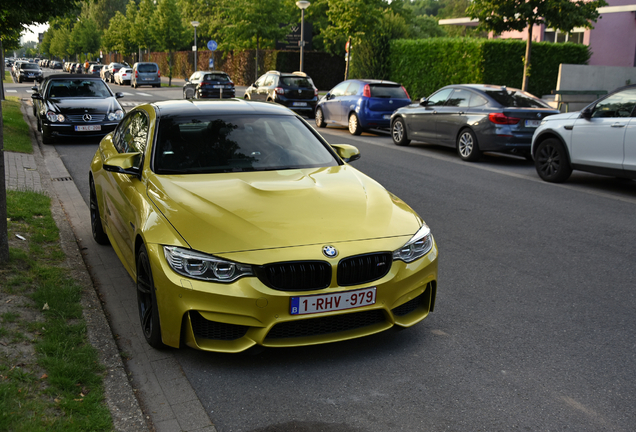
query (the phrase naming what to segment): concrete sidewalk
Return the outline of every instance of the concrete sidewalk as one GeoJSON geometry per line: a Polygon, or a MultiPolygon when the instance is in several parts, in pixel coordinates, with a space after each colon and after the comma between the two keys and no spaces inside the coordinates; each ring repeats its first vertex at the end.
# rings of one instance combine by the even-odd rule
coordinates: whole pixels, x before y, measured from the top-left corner
{"type": "Polygon", "coordinates": [[[60,229],[61,243],[68,257],[76,262],[75,271],[86,283],[82,302],[90,341],[100,353],[100,360],[109,372],[105,377],[105,393],[116,430],[128,432],[146,431],[169,432],[191,431],[212,432],[216,431],[180,366],[172,354],[173,350],[155,350],[146,343],[140,328],[136,298],[136,286],[110,246],[99,246],[92,238],[89,209],[54,147],[42,145],[35,127],[35,120],[24,102],[22,110],[25,120],[30,124],[34,151],[33,155],[4,152],[5,176],[7,189],[32,190],[48,194],[52,199],[52,212],[60,229]]]}

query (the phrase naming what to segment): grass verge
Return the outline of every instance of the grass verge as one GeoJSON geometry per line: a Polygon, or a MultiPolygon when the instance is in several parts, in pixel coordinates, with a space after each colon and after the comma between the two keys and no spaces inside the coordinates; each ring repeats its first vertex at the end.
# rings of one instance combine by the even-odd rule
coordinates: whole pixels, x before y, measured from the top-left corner
{"type": "Polygon", "coordinates": [[[5,72],[3,82],[6,83],[13,83],[13,81],[10,72],[6,66],[5,68],[5,72]]]}
{"type": "MultiPolygon", "coordinates": [[[[104,401],[103,379],[105,371],[98,361],[97,352],[88,341],[81,306],[82,286],[73,279],[60,245],[59,231],[51,214],[49,197],[35,192],[7,190],[7,217],[10,259],[6,264],[0,264],[0,431],[30,432],[59,431],[109,431],[113,429],[110,413],[104,401]]],[[[6,149],[18,130],[26,130],[17,123],[24,121],[18,105],[15,111],[11,101],[7,101],[10,108],[6,111],[3,101],[4,140],[6,149]],[[14,115],[16,122],[6,120],[14,115]]]]}
{"type": "Polygon", "coordinates": [[[18,97],[6,97],[6,100],[2,102],[3,134],[3,146],[5,151],[25,153],[32,153],[33,151],[30,135],[30,127],[24,120],[23,114],[20,109],[21,103],[18,97]]]}

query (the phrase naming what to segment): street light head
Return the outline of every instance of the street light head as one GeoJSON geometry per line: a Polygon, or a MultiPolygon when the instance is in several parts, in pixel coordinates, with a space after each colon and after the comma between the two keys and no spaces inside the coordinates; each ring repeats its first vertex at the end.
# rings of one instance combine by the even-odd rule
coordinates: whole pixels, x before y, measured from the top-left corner
{"type": "Polygon", "coordinates": [[[190,22],[196,29],[197,25],[198,27],[200,23],[197,21],[192,21],[190,22]]]}
{"type": "Polygon", "coordinates": [[[311,3],[308,1],[304,0],[300,0],[296,2],[297,7],[298,7],[303,10],[309,7],[311,3]]]}

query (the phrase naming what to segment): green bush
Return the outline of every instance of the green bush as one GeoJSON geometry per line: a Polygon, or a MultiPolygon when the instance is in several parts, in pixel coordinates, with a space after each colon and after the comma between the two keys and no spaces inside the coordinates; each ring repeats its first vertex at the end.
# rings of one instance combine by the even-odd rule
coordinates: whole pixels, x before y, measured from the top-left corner
{"type": "MultiPolygon", "coordinates": [[[[496,40],[465,38],[431,38],[416,40],[395,40],[391,42],[388,63],[390,71],[389,79],[402,83],[408,90],[412,98],[425,97],[441,87],[451,84],[468,83],[494,84],[520,88],[522,84],[523,72],[523,58],[525,54],[526,41],[512,40],[496,40]]],[[[560,63],[575,64],[586,64],[590,55],[588,47],[584,45],[572,44],[557,44],[546,42],[535,42],[532,46],[529,92],[540,97],[556,88],[559,67],[560,63]]]]}

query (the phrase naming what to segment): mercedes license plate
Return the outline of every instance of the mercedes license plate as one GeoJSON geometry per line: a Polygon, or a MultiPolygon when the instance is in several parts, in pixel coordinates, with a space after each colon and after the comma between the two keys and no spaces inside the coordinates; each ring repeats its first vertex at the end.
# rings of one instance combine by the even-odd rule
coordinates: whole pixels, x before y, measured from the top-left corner
{"type": "Polygon", "coordinates": [[[391,118],[391,115],[385,115],[384,114],[383,119],[388,120],[391,118]]]}
{"type": "Polygon", "coordinates": [[[303,107],[308,105],[307,104],[306,102],[295,102],[294,101],[293,106],[299,107],[303,107]]]}
{"type": "Polygon", "coordinates": [[[100,131],[101,129],[101,125],[92,125],[88,126],[75,126],[75,131],[100,131]]]}
{"type": "Polygon", "coordinates": [[[541,120],[526,120],[525,122],[525,126],[528,127],[536,128],[536,127],[540,126],[541,122],[541,120]]]}
{"type": "Polygon", "coordinates": [[[291,303],[290,314],[295,315],[310,314],[324,312],[349,309],[361,307],[375,304],[376,300],[376,287],[373,287],[346,292],[327,294],[293,297],[291,299],[291,303]]]}

